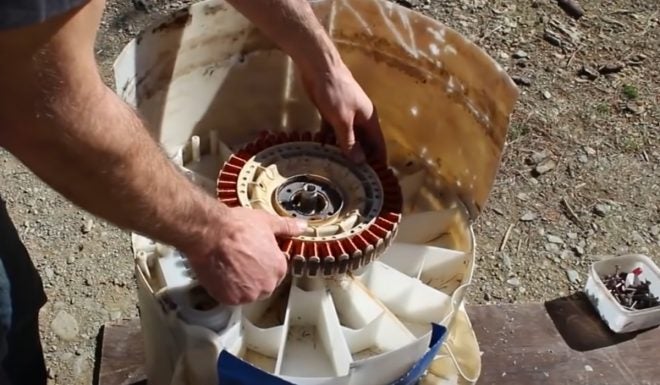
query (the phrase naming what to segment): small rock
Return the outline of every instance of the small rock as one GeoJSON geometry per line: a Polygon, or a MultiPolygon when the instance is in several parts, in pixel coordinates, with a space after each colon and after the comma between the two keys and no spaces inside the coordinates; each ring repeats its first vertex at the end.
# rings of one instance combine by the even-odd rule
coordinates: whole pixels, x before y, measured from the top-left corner
{"type": "Polygon", "coordinates": [[[513,80],[515,84],[523,86],[530,86],[532,85],[532,81],[530,78],[521,76],[511,76],[512,81],[513,80]]]}
{"type": "Polygon", "coordinates": [[[580,161],[582,163],[587,163],[588,161],[588,157],[585,155],[579,155],[578,157],[578,161],[580,161]]]}
{"type": "Polygon", "coordinates": [[[596,154],[596,150],[588,146],[585,146],[583,149],[587,155],[592,156],[596,154]]]}
{"type": "Polygon", "coordinates": [[[502,259],[505,266],[508,270],[511,270],[512,266],[511,260],[508,254],[507,253],[503,253],[502,255],[502,259]]]}
{"type": "Polygon", "coordinates": [[[537,175],[542,175],[547,173],[553,170],[556,166],[556,162],[552,159],[548,159],[537,165],[534,170],[537,175]]]}
{"type": "Polygon", "coordinates": [[[535,165],[547,159],[550,155],[547,151],[543,150],[545,151],[535,151],[526,159],[526,163],[530,165],[535,165]]]}
{"type": "Polygon", "coordinates": [[[593,372],[593,368],[589,365],[585,365],[585,367],[584,365],[585,371],[589,372],[593,372]]]}
{"type": "Polygon", "coordinates": [[[596,204],[593,211],[594,211],[595,214],[601,216],[601,217],[605,217],[611,210],[610,206],[606,204],[596,204]]]}
{"type": "Polygon", "coordinates": [[[599,72],[587,66],[583,65],[581,69],[579,70],[578,75],[584,78],[591,80],[595,80],[599,76],[599,72]]]}
{"type": "Polygon", "coordinates": [[[567,269],[566,272],[566,274],[568,278],[571,283],[576,283],[580,282],[580,277],[577,271],[576,271],[572,269],[567,269]]]}
{"type": "Polygon", "coordinates": [[[48,280],[52,280],[53,279],[55,274],[53,269],[49,267],[46,267],[44,270],[44,274],[48,280]]]}
{"type": "Polygon", "coordinates": [[[542,93],[543,97],[547,100],[551,99],[552,96],[550,92],[546,90],[542,91],[542,93]]]}
{"type": "Polygon", "coordinates": [[[660,225],[654,225],[654,226],[650,228],[650,234],[656,237],[659,235],[660,235],[660,225]]]}
{"type": "Polygon", "coordinates": [[[544,39],[551,44],[555,46],[559,47],[562,45],[562,41],[560,37],[555,33],[549,30],[545,30],[544,33],[544,39]]]}
{"type": "Polygon", "coordinates": [[[578,245],[573,247],[573,250],[577,256],[583,256],[585,253],[585,251],[583,247],[578,245]]]}
{"type": "Polygon", "coordinates": [[[504,59],[508,59],[510,57],[508,53],[504,52],[500,52],[499,54],[500,58],[504,59]]]}
{"type": "Polygon", "coordinates": [[[608,63],[600,67],[599,67],[598,71],[599,73],[604,75],[616,73],[620,72],[625,66],[626,65],[622,62],[616,62],[612,63],[608,63]]]}
{"type": "Polygon", "coordinates": [[[47,371],[47,375],[48,379],[55,379],[56,375],[56,374],[53,368],[49,367],[48,367],[47,371]]]}
{"type": "Polygon", "coordinates": [[[521,50],[517,50],[512,56],[513,58],[518,59],[523,59],[528,58],[528,54],[525,51],[521,50]]]}
{"type": "Polygon", "coordinates": [[[75,261],[75,257],[73,256],[69,256],[67,259],[67,263],[70,264],[74,263],[75,261]]]}
{"type": "Polygon", "coordinates": [[[553,235],[549,234],[545,236],[548,242],[556,244],[563,244],[564,242],[560,237],[553,235]]]}
{"type": "Polygon", "coordinates": [[[544,247],[546,251],[547,251],[555,253],[559,252],[559,247],[557,244],[553,243],[545,243],[544,247]]]}
{"type": "Polygon", "coordinates": [[[89,219],[81,228],[82,233],[85,234],[89,233],[93,228],[94,227],[94,223],[92,219],[89,219]]]}
{"type": "Polygon", "coordinates": [[[509,279],[505,282],[510,285],[516,287],[520,286],[520,282],[519,278],[515,277],[509,279]]]}
{"type": "Polygon", "coordinates": [[[569,232],[568,234],[567,232],[567,237],[572,240],[576,240],[578,238],[578,234],[574,232],[569,232]]]}
{"type": "Polygon", "coordinates": [[[62,309],[57,314],[51,323],[51,327],[53,331],[56,335],[62,339],[67,340],[71,340],[75,339],[79,331],[78,324],[75,318],[62,309]]]}
{"type": "Polygon", "coordinates": [[[560,255],[560,258],[563,260],[567,260],[570,255],[570,251],[566,250],[563,250],[560,255]]]}
{"type": "Polygon", "coordinates": [[[527,212],[519,219],[522,221],[527,222],[535,220],[537,218],[537,214],[536,214],[532,212],[527,212]]]}
{"type": "Polygon", "coordinates": [[[642,235],[637,231],[633,231],[631,234],[631,238],[634,244],[635,243],[640,244],[644,244],[646,241],[642,235]]]}
{"type": "Polygon", "coordinates": [[[638,115],[642,114],[645,110],[643,106],[641,106],[632,100],[631,102],[626,103],[624,107],[624,110],[633,114],[638,115]]]}
{"type": "Polygon", "coordinates": [[[485,292],[483,297],[485,301],[490,301],[491,299],[491,295],[487,292],[485,292]]]}
{"type": "Polygon", "coordinates": [[[525,201],[529,199],[529,196],[525,193],[520,193],[516,195],[519,200],[525,201]]]}

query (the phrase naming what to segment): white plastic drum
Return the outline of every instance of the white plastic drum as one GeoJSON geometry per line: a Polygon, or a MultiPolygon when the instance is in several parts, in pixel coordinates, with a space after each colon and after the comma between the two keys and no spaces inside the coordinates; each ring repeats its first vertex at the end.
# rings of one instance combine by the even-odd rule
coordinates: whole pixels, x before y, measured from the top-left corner
{"type": "MultiPolygon", "coordinates": [[[[510,114],[519,93],[508,75],[482,50],[442,24],[392,3],[376,0],[323,0],[310,2],[353,73],[377,106],[388,147],[389,159],[403,189],[404,211],[397,235],[381,258],[353,274],[328,279],[290,278],[269,299],[236,308],[216,304],[198,285],[185,259],[178,251],[134,234],[133,239],[141,320],[146,347],[148,379],[151,385],[262,384],[409,384],[421,378],[421,384],[475,384],[480,372],[480,351],[462,302],[473,277],[476,244],[471,224],[484,207],[499,165],[510,114]]],[[[229,155],[264,130],[279,132],[316,131],[320,126],[318,113],[303,91],[294,64],[243,17],[221,0],[207,0],[175,13],[161,23],[148,28],[125,47],[115,64],[116,88],[122,98],[138,109],[169,156],[197,183],[215,195],[217,173],[229,155]]]]}

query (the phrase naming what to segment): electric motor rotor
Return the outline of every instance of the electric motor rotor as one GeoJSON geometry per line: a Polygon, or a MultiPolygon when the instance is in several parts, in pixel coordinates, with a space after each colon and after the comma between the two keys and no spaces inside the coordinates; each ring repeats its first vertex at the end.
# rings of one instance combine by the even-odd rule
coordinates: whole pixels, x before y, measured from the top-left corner
{"type": "Polygon", "coordinates": [[[290,272],[293,276],[328,277],[349,272],[361,268],[379,257],[395,236],[401,219],[402,197],[398,179],[385,163],[369,159],[361,164],[352,163],[335,144],[324,141],[319,133],[274,133],[266,132],[228,158],[220,171],[217,182],[217,198],[229,207],[245,207],[265,210],[276,215],[303,219],[309,224],[303,235],[278,240],[280,248],[290,261],[290,272]]]}

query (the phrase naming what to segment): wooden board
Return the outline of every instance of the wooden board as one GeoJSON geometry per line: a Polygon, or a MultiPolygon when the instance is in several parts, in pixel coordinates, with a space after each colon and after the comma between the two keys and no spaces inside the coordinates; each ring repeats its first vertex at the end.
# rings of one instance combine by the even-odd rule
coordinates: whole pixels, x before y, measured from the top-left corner
{"type": "MultiPolygon", "coordinates": [[[[577,295],[572,297],[562,298],[545,303],[467,306],[467,309],[482,351],[482,372],[478,385],[533,385],[540,384],[621,385],[625,384],[646,385],[660,385],[660,366],[657,361],[660,354],[660,327],[637,333],[617,335],[609,331],[599,318],[584,296],[577,295]]],[[[97,367],[98,385],[146,385],[143,363],[144,355],[139,320],[130,320],[106,325],[103,332],[101,354],[97,367]]]]}
{"type": "Polygon", "coordinates": [[[98,385],[147,385],[144,367],[144,349],[139,319],[133,319],[131,320],[125,320],[118,323],[109,323],[104,326],[102,333],[101,357],[98,361],[97,370],[98,385]]]}
{"type": "Polygon", "coordinates": [[[660,366],[657,361],[660,354],[660,328],[654,328],[641,332],[616,335],[609,330],[582,294],[541,304],[492,305],[467,307],[482,352],[482,371],[478,385],[498,384],[515,385],[545,384],[650,385],[660,384],[660,366]]]}

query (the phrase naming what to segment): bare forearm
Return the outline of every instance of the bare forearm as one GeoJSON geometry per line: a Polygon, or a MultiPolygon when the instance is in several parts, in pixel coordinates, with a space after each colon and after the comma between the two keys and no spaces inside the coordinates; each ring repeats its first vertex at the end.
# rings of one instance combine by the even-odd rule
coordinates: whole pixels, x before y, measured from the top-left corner
{"type": "Polygon", "coordinates": [[[48,111],[42,111],[43,118],[32,121],[30,125],[14,132],[5,142],[6,147],[37,175],[67,198],[83,208],[118,225],[184,248],[191,242],[202,237],[209,227],[206,220],[211,221],[218,204],[186,180],[162,153],[133,111],[116,97],[110,90],[103,87],[90,94],[72,93],[61,95],[48,111]]]}
{"type": "Polygon", "coordinates": [[[335,67],[343,65],[338,52],[317,18],[307,0],[227,0],[230,4],[249,19],[260,30],[277,44],[283,51],[287,53],[306,75],[311,76],[329,72],[335,67]]]}

